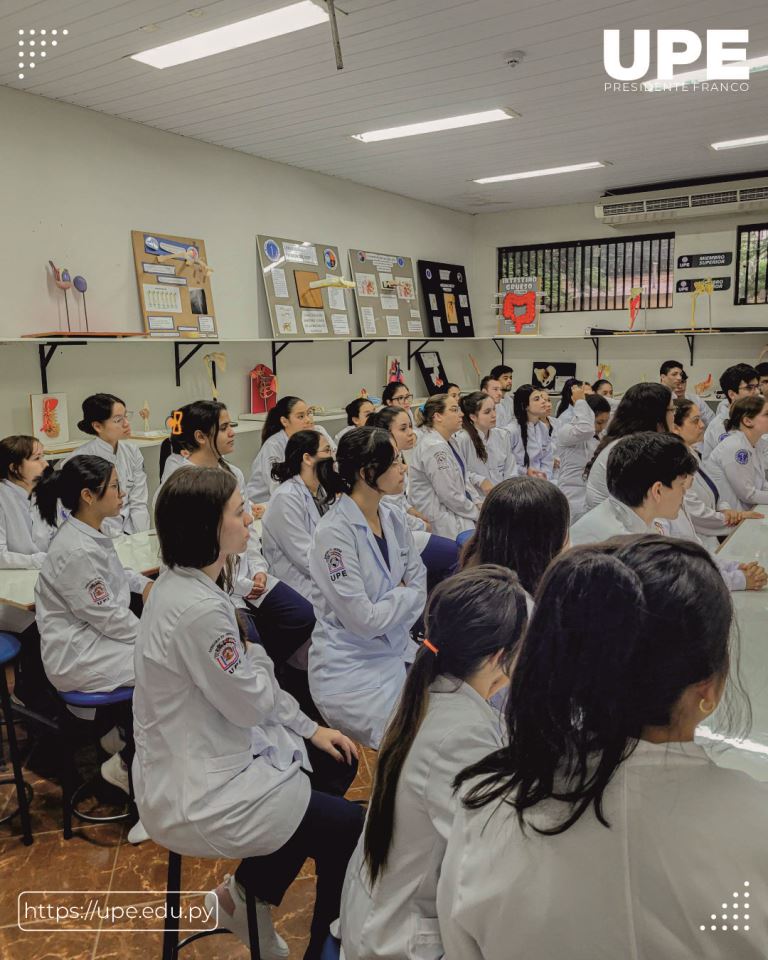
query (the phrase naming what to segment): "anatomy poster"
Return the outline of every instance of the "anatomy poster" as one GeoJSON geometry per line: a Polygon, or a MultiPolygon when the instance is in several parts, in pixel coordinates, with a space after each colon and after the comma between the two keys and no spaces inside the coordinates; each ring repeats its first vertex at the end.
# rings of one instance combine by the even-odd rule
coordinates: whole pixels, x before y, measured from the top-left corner
{"type": "Polygon", "coordinates": [[[422,315],[418,303],[413,262],[407,257],[350,249],[349,256],[360,325],[360,336],[402,338],[423,336],[422,315]]]}
{"type": "Polygon", "coordinates": [[[208,264],[204,241],[197,239],[137,231],[132,231],[132,241],[139,296],[146,334],[159,338],[173,338],[218,339],[211,286],[212,267],[208,264]]]}
{"type": "Polygon", "coordinates": [[[444,338],[465,337],[475,336],[469,299],[465,266],[460,265],[418,260],[419,279],[430,335],[444,338]]]}
{"type": "Polygon", "coordinates": [[[265,235],[259,235],[257,239],[260,260],[274,337],[278,339],[314,339],[351,336],[348,307],[348,292],[342,285],[342,267],[338,248],[332,245],[265,235]]]}

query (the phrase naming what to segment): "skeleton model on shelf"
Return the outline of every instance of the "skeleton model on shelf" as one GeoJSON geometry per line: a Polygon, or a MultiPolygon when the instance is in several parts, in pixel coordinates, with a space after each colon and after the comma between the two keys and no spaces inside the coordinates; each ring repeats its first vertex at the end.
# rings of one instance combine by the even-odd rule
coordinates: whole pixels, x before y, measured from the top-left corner
{"type": "Polygon", "coordinates": [[[198,285],[203,285],[214,270],[201,257],[196,247],[190,246],[185,248],[165,243],[160,243],[161,248],[167,249],[171,248],[170,252],[157,256],[157,263],[167,263],[180,260],[181,264],[178,268],[178,276],[185,276],[185,271],[189,271],[188,279],[198,285]]]}
{"type": "Polygon", "coordinates": [[[714,282],[712,278],[701,280],[694,281],[694,288],[691,294],[691,331],[696,329],[695,319],[697,300],[701,295],[706,295],[708,306],[709,332],[712,332],[712,312],[711,308],[712,302],[712,295],[714,288],[714,282]]]}
{"type": "Polygon", "coordinates": [[[647,320],[647,296],[645,305],[642,304],[643,295],[648,293],[645,287],[635,286],[630,289],[627,307],[629,314],[629,331],[633,332],[634,325],[641,308],[643,312],[643,332],[648,333],[647,320]]]}

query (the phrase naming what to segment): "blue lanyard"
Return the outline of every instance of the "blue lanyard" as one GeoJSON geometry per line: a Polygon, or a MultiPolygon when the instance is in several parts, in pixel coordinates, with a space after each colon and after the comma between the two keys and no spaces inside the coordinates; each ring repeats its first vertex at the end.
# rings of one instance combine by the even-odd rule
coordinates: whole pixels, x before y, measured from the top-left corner
{"type": "Polygon", "coordinates": [[[698,471],[699,474],[709,487],[713,494],[715,499],[715,508],[717,511],[717,506],[719,499],[719,490],[714,482],[704,471],[700,465],[698,471]]]}
{"type": "Polygon", "coordinates": [[[453,454],[460,468],[465,485],[465,495],[468,500],[472,499],[470,494],[466,489],[466,469],[463,460],[458,452],[448,440],[447,442],[449,448],[453,454]]]}

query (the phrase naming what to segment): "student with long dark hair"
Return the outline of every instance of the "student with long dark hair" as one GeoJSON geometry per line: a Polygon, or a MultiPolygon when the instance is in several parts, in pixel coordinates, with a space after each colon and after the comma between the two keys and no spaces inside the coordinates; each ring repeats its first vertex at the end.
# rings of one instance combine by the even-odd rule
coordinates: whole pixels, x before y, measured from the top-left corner
{"type": "Polygon", "coordinates": [[[271,471],[274,464],[282,461],[288,438],[299,430],[314,429],[325,435],[335,453],[335,444],[322,426],[315,423],[311,410],[303,400],[295,396],[288,395],[280,398],[274,407],[269,410],[261,434],[262,445],[253,462],[247,488],[248,498],[259,504],[267,504],[278,483],[272,478],[271,471]]]}
{"type": "Polygon", "coordinates": [[[337,446],[340,439],[343,435],[356,427],[365,426],[368,419],[375,409],[374,404],[366,397],[357,397],[345,406],[347,425],[335,435],[334,442],[337,446]]]}
{"type": "Polygon", "coordinates": [[[426,599],[426,572],[402,511],[382,501],[384,497],[401,493],[406,469],[388,432],[363,426],[342,437],[337,454],[337,472],[327,492],[329,502],[340,493],[337,504],[317,523],[309,555],[316,623],[309,655],[309,678],[312,697],[325,719],[367,746],[378,747],[385,724],[398,697],[416,649],[409,630],[422,614],[426,599]]]}
{"type": "Polygon", "coordinates": [[[562,422],[569,422],[573,415],[573,407],[578,400],[583,399],[592,393],[592,389],[590,385],[576,378],[568,378],[562,388],[560,402],[557,409],[556,418],[562,422]]]}
{"type": "Polygon", "coordinates": [[[396,407],[397,409],[406,410],[413,424],[413,413],[412,409],[413,395],[411,391],[405,383],[396,381],[391,381],[385,385],[382,391],[382,405],[385,407],[396,407]]]}
{"type": "Polygon", "coordinates": [[[494,485],[518,473],[517,463],[512,450],[511,438],[508,432],[496,426],[498,407],[489,395],[480,391],[466,394],[460,401],[463,418],[463,428],[454,436],[453,440],[466,465],[470,480],[481,495],[487,495],[494,485]]]}
{"type": "Polygon", "coordinates": [[[341,909],[341,937],[346,960],[378,960],[395,957],[442,957],[435,899],[442,858],[458,803],[452,781],[463,768],[502,747],[499,715],[487,701],[507,685],[513,657],[527,619],[525,595],[514,574],[500,566],[486,565],[464,571],[440,584],[430,598],[425,618],[427,637],[410,670],[396,710],[388,726],[379,752],[365,829],[347,870],[341,909]]]}
{"type": "Polygon", "coordinates": [[[521,473],[551,480],[554,472],[554,454],[548,412],[551,408],[545,391],[537,390],[530,384],[524,384],[515,391],[513,397],[513,406],[514,418],[505,428],[511,435],[513,452],[521,473]]]}
{"type": "Polygon", "coordinates": [[[130,442],[132,412],[127,410],[124,401],[112,394],[100,393],[87,397],[82,403],[82,418],[78,424],[78,429],[94,438],[63,459],[62,463],[74,456],[98,456],[113,464],[116,468],[122,496],[122,507],[118,517],[107,517],[104,521],[104,531],[113,536],[123,533],[131,534],[148,530],[150,526],[150,514],[148,504],[148,489],[143,457],[139,448],[130,442]]]}
{"type": "MultiPolygon", "coordinates": [[[[756,897],[768,881],[768,859],[758,846],[768,827],[768,787],[739,771],[718,767],[694,741],[694,731],[727,697],[729,671],[737,672],[731,647],[732,603],[717,567],[702,546],[683,541],[645,535],[568,551],[553,563],[542,582],[535,611],[516,656],[506,707],[507,744],[468,768],[456,779],[462,801],[449,837],[438,888],[437,906],[445,955],[470,960],[521,960],[533,957],[680,958],[759,960],[768,939],[768,918],[744,895],[737,922],[728,917],[727,948],[719,932],[710,932],[710,915],[732,890],[756,897]],[[712,890],[712,864],[716,867],[719,894],[712,890]]],[[[728,714],[720,713],[728,734],[734,732],[728,714]]]]}
{"type": "Polygon", "coordinates": [[[227,587],[233,561],[246,550],[252,518],[233,474],[217,468],[180,469],[167,480],[158,499],[156,521],[164,566],[143,616],[137,644],[134,707],[136,743],[134,770],[136,801],[149,834],[161,845],[185,855],[242,859],[236,871],[206,897],[206,905],[218,909],[218,921],[248,944],[246,896],[255,898],[262,957],[286,957],[289,949],[272,927],[271,905],[278,905],[308,856],[315,860],[318,886],[306,960],[318,960],[331,922],[337,914],[344,871],[362,826],[359,807],[322,791],[326,766],[351,765],[357,748],[338,731],[322,727],[303,714],[295,700],[278,686],[270,659],[260,645],[242,638],[227,587]]]}
{"type": "Polygon", "coordinates": [[[607,398],[596,394],[588,394],[577,399],[569,409],[571,415],[562,417],[557,433],[557,442],[560,465],[557,477],[557,484],[569,500],[573,522],[586,511],[586,484],[584,472],[600,441],[600,436],[607,426],[611,415],[611,408],[607,398]]]}
{"type": "Polygon", "coordinates": [[[615,410],[606,430],[585,470],[586,481],[586,506],[592,509],[608,496],[606,473],[608,458],[618,439],[642,432],[669,432],[673,422],[674,409],[671,391],[660,383],[638,383],[628,389],[615,410]]]}
{"type": "Polygon", "coordinates": [[[604,379],[597,379],[592,385],[592,389],[594,393],[608,398],[613,398],[613,386],[610,380],[604,379]]]}
{"type": "Polygon", "coordinates": [[[704,463],[707,472],[732,507],[738,510],[752,511],[757,505],[768,505],[768,482],[765,475],[766,466],[759,448],[763,435],[768,434],[768,402],[760,393],[737,400],[731,405],[729,417],[724,423],[728,434],[714,449],[704,463]]]}
{"type": "Polygon", "coordinates": [[[527,594],[532,598],[549,563],[567,546],[570,517],[568,502],[563,493],[554,485],[540,478],[524,476],[506,480],[496,486],[483,503],[475,532],[464,547],[461,562],[464,570],[485,564],[494,564],[503,566],[515,572],[527,594]]]}

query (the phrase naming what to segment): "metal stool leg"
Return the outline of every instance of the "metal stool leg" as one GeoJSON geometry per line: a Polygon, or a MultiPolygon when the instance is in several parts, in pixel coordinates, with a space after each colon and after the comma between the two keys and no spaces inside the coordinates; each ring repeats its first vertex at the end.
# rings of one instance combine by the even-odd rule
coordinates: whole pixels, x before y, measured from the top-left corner
{"type": "Polygon", "coordinates": [[[258,927],[255,898],[250,894],[246,892],[246,906],[249,936],[251,956],[251,960],[261,960],[261,956],[258,933],[258,927]]]}
{"type": "Polygon", "coordinates": [[[179,922],[181,871],[182,859],[179,854],[169,851],[165,906],[166,904],[165,930],[163,940],[162,960],[174,960],[177,951],[179,934],[179,922]]]}
{"type": "Polygon", "coordinates": [[[6,721],[8,745],[12,768],[22,829],[23,843],[30,846],[33,842],[27,794],[27,786],[23,778],[18,746],[15,733],[13,713],[4,669],[0,669],[0,698],[3,714],[6,721]]]}

